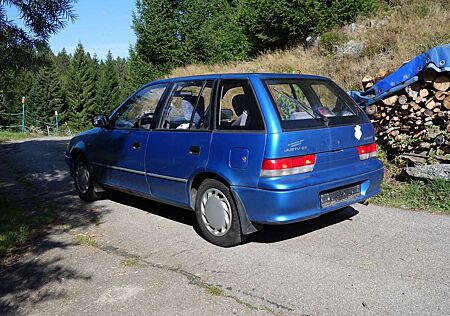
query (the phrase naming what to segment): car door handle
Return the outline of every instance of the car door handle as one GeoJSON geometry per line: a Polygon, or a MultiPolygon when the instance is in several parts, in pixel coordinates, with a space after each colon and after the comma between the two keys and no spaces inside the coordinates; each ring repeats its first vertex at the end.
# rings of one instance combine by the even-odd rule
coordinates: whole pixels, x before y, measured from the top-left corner
{"type": "Polygon", "coordinates": [[[135,150],[139,150],[141,146],[142,145],[138,142],[135,142],[133,145],[133,149],[135,150]]]}
{"type": "Polygon", "coordinates": [[[200,155],[200,148],[201,150],[200,146],[190,146],[189,150],[189,154],[192,155],[200,155]]]}

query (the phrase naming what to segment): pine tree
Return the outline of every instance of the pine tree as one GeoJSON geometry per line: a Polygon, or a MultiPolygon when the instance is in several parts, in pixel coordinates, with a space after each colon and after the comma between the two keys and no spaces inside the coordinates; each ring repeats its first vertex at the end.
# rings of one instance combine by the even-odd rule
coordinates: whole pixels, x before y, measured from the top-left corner
{"type": "Polygon", "coordinates": [[[26,119],[29,125],[44,128],[47,122],[47,117],[49,105],[48,88],[49,72],[48,68],[43,68],[34,75],[33,82],[30,92],[30,97],[27,103],[27,115],[26,119]]]}
{"type": "Polygon", "coordinates": [[[94,103],[91,108],[90,112],[92,117],[93,116],[101,112],[103,110],[101,108],[101,104],[97,101],[99,101],[98,96],[99,81],[101,74],[101,64],[104,62],[99,60],[95,52],[92,58],[88,52],[85,54],[89,57],[90,67],[95,86],[95,96],[94,103]]]}
{"type": "Polygon", "coordinates": [[[57,66],[59,72],[62,78],[65,79],[67,72],[70,66],[71,58],[71,57],[67,52],[65,48],[64,48],[56,55],[55,60],[55,62],[57,66]]]}
{"type": "Polygon", "coordinates": [[[120,103],[124,101],[135,89],[131,86],[130,79],[130,64],[127,59],[118,57],[115,63],[116,67],[116,71],[118,75],[119,85],[119,101],[120,103]]]}
{"type": "Polygon", "coordinates": [[[100,75],[98,83],[98,91],[97,100],[98,98],[99,112],[97,113],[110,114],[119,104],[119,99],[120,95],[119,86],[119,80],[116,66],[110,51],[108,51],[106,62],[100,64],[100,75]]]}
{"type": "Polygon", "coordinates": [[[177,5],[179,1],[157,0],[136,0],[136,12],[133,16],[133,26],[137,39],[135,50],[135,56],[139,58],[134,60],[140,63],[147,63],[150,68],[155,68],[158,72],[166,73],[174,67],[181,65],[182,53],[179,43],[179,36],[180,36],[177,19],[179,14],[177,5]]]}
{"type": "Polygon", "coordinates": [[[39,126],[43,128],[47,125],[53,125],[55,121],[55,112],[57,110],[62,120],[67,109],[62,87],[62,82],[56,62],[52,60],[49,66],[41,69],[35,74],[27,106],[27,118],[30,124],[35,126],[39,126]]]}
{"type": "Polygon", "coordinates": [[[130,49],[130,57],[128,62],[130,71],[129,83],[133,91],[139,87],[144,84],[164,75],[165,73],[159,69],[151,63],[146,62],[140,54],[132,49],[130,49]]]}
{"type": "Polygon", "coordinates": [[[217,4],[217,0],[206,1],[198,0],[184,0],[179,2],[178,7],[179,13],[179,23],[178,28],[180,45],[183,52],[183,64],[190,63],[197,63],[205,61],[205,52],[206,44],[210,39],[208,38],[214,34],[204,34],[202,31],[202,26],[210,21],[215,15],[215,4],[217,4]]]}
{"type": "Polygon", "coordinates": [[[55,111],[57,111],[59,116],[59,121],[64,121],[67,113],[67,103],[62,77],[57,64],[53,62],[49,73],[48,82],[49,111],[47,114],[52,123],[54,120],[55,111]]]}
{"type": "Polygon", "coordinates": [[[92,66],[92,62],[89,55],[85,53],[83,45],[79,43],[74,53],[67,75],[68,118],[70,124],[74,127],[80,129],[84,129],[88,127],[91,119],[95,112],[96,95],[95,72],[92,66]]]}
{"type": "Polygon", "coordinates": [[[26,69],[30,67],[35,56],[35,50],[41,47],[47,47],[49,36],[56,33],[61,29],[65,27],[68,21],[73,21],[76,17],[73,7],[74,0],[41,0],[37,1],[21,0],[0,0],[0,86],[4,87],[1,82],[8,70],[26,69]],[[18,19],[13,20],[6,12],[6,9],[11,7],[18,11],[18,19]],[[20,23],[16,23],[19,19],[20,23]]]}
{"type": "Polygon", "coordinates": [[[55,72],[59,73],[61,89],[61,94],[63,101],[63,107],[59,116],[59,118],[63,123],[66,119],[68,110],[67,97],[67,79],[68,75],[67,74],[70,67],[71,59],[72,58],[67,52],[65,48],[63,48],[62,51],[57,54],[55,58],[55,63],[56,67],[55,72]]]}
{"type": "MultiPolygon", "coordinates": [[[[23,70],[14,73],[10,73],[6,76],[7,80],[6,85],[0,85],[0,113],[15,113],[13,114],[21,113],[22,109],[21,100],[23,95],[29,100],[29,94],[33,81],[33,76],[32,71],[27,70],[23,70]]],[[[0,115],[0,126],[21,125],[21,116],[17,115],[12,116],[8,115],[0,115]]]]}
{"type": "Polygon", "coordinates": [[[232,60],[241,60],[247,57],[250,50],[249,43],[243,29],[238,22],[235,8],[230,1],[224,0],[212,0],[208,1],[200,0],[183,0],[179,2],[180,22],[180,44],[182,48],[184,57],[183,64],[198,63],[207,63],[222,62],[232,60]]]}
{"type": "Polygon", "coordinates": [[[130,54],[131,67],[145,72],[133,73],[132,81],[142,83],[151,77],[147,73],[153,74],[153,78],[166,74],[175,67],[187,64],[220,62],[232,60],[241,60],[247,58],[250,51],[250,43],[241,25],[238,20],[237,9],[234,1],[222,0],[175,0],[171,1],[163,0],[137,0],[137,11],[133,18],[133,25],[137,38],[136,46],[130,54]]]}

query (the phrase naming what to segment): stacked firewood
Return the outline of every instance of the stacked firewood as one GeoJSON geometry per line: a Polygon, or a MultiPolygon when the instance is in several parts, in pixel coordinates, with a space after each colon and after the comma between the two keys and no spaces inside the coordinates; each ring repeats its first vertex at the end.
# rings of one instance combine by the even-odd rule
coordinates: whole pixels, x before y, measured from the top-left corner
{"type": "MultiPolygon", "coordinates": [[[[379,144],[387,149],[390,154],[406,156],[418,162],[427,162],[431,159],[439,161],[450,161],[450,73],[436,73],[433,69],[429,69],[424,72],[419,81],[372,105],[366,107],[366,112],[370,117],[375,127],[379,144]]],[[[369,89],[378,81],[387,76],[388,72],[382,71],[374,78],[367,76],[363,78],[362,83],[365,90],[369,89]]]]}

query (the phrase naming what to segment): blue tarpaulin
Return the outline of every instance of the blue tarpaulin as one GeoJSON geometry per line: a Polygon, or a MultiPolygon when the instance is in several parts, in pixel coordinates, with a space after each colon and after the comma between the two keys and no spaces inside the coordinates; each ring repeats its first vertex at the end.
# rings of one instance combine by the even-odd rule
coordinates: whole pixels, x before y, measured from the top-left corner
{"type": "Polygon", "coordinates": [[[382,99],[386,98],[409,85],[419,80],[423,74],[424,70],[431,68],[438,72],[450,71],[450,44],[436,47],[416,57],[403,65],[397,70],[382,80],[378,82],[368,90],[364,92],[360,91],[352,91],[348,94],[362,107],[370,105],[382,99]]]}

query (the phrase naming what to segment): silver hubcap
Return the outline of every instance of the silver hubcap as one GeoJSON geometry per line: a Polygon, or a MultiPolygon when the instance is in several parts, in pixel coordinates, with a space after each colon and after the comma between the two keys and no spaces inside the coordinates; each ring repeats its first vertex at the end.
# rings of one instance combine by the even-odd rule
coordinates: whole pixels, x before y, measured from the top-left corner
{"type": "Polygon", "coordinates": [[[82,193],[84,194],[88,191],[90,183],[90,174],[88,169],[85,163],[81,162],[77,164],[77,165],[75,173],[77,189],[82,193]]]}
{"type": "Polygon", "coordinates": [[[209,232],[216,236],[221,236],[225,235],[231,226],[232,217],[232,213],[230,204],[225,195],[219,190],[215,188],[211,188],[206,191],[203,195],[201,199],[201,204],[200,206],[202,219],[205,225],[209,232]]]}

